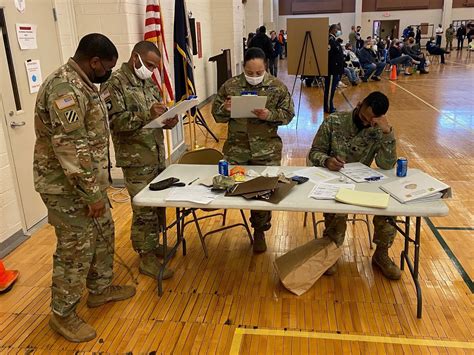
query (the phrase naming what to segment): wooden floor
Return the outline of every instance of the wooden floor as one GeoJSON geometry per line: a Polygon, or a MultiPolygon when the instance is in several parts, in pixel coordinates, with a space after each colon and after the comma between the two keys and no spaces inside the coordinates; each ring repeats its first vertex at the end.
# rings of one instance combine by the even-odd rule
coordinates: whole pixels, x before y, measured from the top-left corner
{"type": "MultiPolygon", "coordinates": [[[[299,213],[274,213],[272,229],[268,233],[268,252],[255,256],[243,231],[232,230],[208,238],[209,259],[205,258],[193,226],[187,229],[188,256],[178,254],[171,263],[176,275],[164,283],[165,292],[161,298],[157,296],[155,281],[138,275],[137,295],[133,299],[88,310],[83,299],[78,308],[79,314],[97,329],[98,337],[89,343],[75,344],[67,342],[48,328],[52,255],[55,245],[55,237],[51,226],[46,226],[3,260],[8,268],[21,270],[21,277],[12,291],[0,297],[0,352],[54,353],[58,352],[151,353],[193,353],[224,354],[231,353],[306,354],[414,354],[465,354],[474,352],[474,290],[472,278],[474,274],[474,203],[472,190],[474,177],[474,101],[472,93],[474,78],[474,60],[454,51],[448,58],[446,66],[432,65],[430,75],[405,77],[390,83],[385,72],[383,80],[341,90],[336,93],[335,104],[338,110],[348,110],[371,91],[380,90],[388,95],[391,105],[388,116],[396,132],[399,154],[408,158],[409,166],[419,168],[445,181],[453,187],[454,197],[449,201],[450,213],[448,217],[423,220],[420,276],[424,299],[424,311],[422,320],[416,319],[415,294],[409,274],[405,271],[400,281],[390,282],[371,268],[371,252],[363,225],[350,226],[336,276],[322,277],[309,292],[299,297],[288,292],[280,284],[272,265],[274,258],[313,238],[310,228],[303,228],[303,215],[299,213]]],[[[302,94],[300,118],[280,130],[284,143],[283,165],[303,165],[313,137],[323,118],[321,88],[308,88],[302,94]]],[[[130,210],[128,203],[115,203],[113,212],[116,223],[116,253],[137,273],[138,257],[133,251],[129,240],[130,210]]],[[[226,135],[226,126],[212,123],[212,128],[222,140],[218,145],[198,130],[200,146],[221,147],[226,135]]],[[[115,263],[116,283],[133,283],[124,266],[115,263]]],[[[389,253],[398,261],[403,239],[399,236],[389,253]]],[[[290,87],[294,78],[285,76],[284,60],[281,64],[282,78],[290,87]]],[[[203,229],[213,228],[221,222],[214,220],[205,222],[203,229]]],[[[202,110],[209,118],[209,107],[202,110]]],[[[230,219],[237,219],[237,215],[231,212],[230,219]]]]}

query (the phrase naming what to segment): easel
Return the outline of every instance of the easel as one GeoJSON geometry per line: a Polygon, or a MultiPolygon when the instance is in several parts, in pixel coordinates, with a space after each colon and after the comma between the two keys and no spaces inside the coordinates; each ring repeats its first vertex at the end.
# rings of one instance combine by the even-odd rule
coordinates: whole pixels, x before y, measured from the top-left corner
{"type": "MultiPolygon", "coordinates": [[[[196,112],[194,115],[194,117],[188,112],[185,117],[189,120],[188,121],[183,123],[184,125],[189,124],[190,128],[192,127],[191,122],[195,123],[197,125],[204,127],[208,133],[212,136],[216,143],[220,141],[219,140],[215,134],[214,134],[209,126],[206,121],[199,108],[196,108],[196,112]]],[[[193,145],[192,151],[196,147],[194,141],[194,145],[192,142],[191,145],[193,145]]],[[[194,129],[194,139],[195,141],[196,134],[194,129]]]]}
{"type": "Polygon", "coordinates": [[[313,40],[312,39],[311,31],[306,31],[305,36],[301,50],[296,74],[292,89],[291,95],[293,98],[294,91],[299,74],[300,78],[300,89],[297,107],[297,111],[296,130],[298,127],[299,114],[301,102],[301,97],[303,85],[303,81],[302,77],[304,74],[306,63],[306,57],[309,43],[311,45],[312,51],[315,61],[318,73],[317,77],[320,76],[320,69],[313,40]],[[299,71],[301,66],[301,72],[299,71]]]}

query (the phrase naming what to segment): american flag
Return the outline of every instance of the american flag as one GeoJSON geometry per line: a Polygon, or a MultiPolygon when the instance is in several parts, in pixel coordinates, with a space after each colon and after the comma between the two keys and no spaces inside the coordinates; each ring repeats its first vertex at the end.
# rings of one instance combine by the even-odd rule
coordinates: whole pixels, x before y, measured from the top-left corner
{"type": "Polygon", "coordinates": [[[169,73],[169,62],[164,35],[163,23],[161,15],[161,8],[159,0],[147,0],[146,10],[145,31],[144,39],[151,42],[155,43],[159,49],[162,55],[161,67],[154,71],[154,79],[158,86],[162,94],[163,100],[166,103],[174,101],[174,92],[169,73]]]}

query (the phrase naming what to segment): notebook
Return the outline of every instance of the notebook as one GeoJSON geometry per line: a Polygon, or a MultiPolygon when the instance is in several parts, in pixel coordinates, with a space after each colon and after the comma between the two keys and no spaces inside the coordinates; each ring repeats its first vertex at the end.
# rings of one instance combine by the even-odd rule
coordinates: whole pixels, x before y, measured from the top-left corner
{"type": "Polygon", "coordinates": [[[378,193],[361,191],[345,189],[340,189],[336,195],[336,201],[348,204],[367,207],[380,208],[387,208],[389,200],[390,195],[386,193],[378,193]]]}

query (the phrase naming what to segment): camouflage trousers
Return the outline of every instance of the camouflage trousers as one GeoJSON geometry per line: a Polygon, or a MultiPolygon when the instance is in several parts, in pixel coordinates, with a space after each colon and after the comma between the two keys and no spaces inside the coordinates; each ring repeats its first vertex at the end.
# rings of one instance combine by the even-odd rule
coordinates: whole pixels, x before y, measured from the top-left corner
{"type": "MultiPolygon", "coordinates": [[[[392,245],[397,232],[396,228],[388,221],[394,221],[396,217],[380,216],[373,216],[374,234],[373,242],[378,246],[388,248],[392,245]]],[[[335,242],[337,246],[341,246],[344,242],[348,216],[345,214],[339,214],[325,213],[324,216],[325,229],[322,236],[329,238],[335,242]]]]}
{"type": "MultiPolygon", "coordinates": [[[[165,208],[157,208],[136,206],[132,204],[132,208],[133,214],[131,230],[131,238],[133,249],[139,253],[146,253],[151,252],[158,247],[158,227],[166,224],[166,219],[165,208]]],[[[136,195],[152,181],[162,170],[157,166],[145,166],[143,167],[132,167],[122,168],[125,180],[125,185],[129,194],[132,198],[136,195]]]]}
{"type": "Polygon", "coordinates": [[[53,312],[61,316],[66,316],[74,311],[81,298],[85,285],[90,293],[100,293],[111,284],[113,275],[114,239],[114,223],[111,215],[109,201],[105,198],[106,212],[102,217],[94,219],[87,216],[88,207],[79,196],[67,195],[40,194],[48,210],[48,221],[55,229],[57,241],[56,250],[53,257],[52,292],[51,308],[53,312]]]}
{"type": "MultiPolygon", "coordinates": [[[[249,165],[272,166],[279,166],[281,162],[281,150],[276,154],[271,156],[266,159],[255,159],[243,160],[241,156],[240,157],[228,156],[224,157],[233,165],[249,165]]],[[[266,211],[250,210],[250,220],[252,228],[257,232],[265,232],[271,228],[271,219],[272,215],[271,211],[266,211]]]]}

